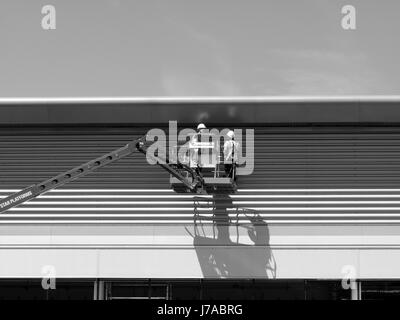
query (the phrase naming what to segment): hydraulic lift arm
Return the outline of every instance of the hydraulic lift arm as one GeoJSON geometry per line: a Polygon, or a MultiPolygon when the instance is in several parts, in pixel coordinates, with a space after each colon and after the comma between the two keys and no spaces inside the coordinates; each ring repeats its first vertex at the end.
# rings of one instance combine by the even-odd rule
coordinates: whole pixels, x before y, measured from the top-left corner
{"type": "MultiPolygon", "coordinates": [[[[44,181],[38,184],[32,185],[20,191],[0,200],[0,214],[8,210],[30,200],[51,190],[57,188],[82,177],[120,159],[128,156],[137,151],[146,155],[147,149],[145,136],[126,144],[125,146],[104,155],[86,163],[44,181]]],[[[202,177],[191,168],[183,164],[170,164],[168,157],[164,161],[156,156],[147,155],[157,162],[157,164],[176,178],[180,180],[187,188],[188,192],[199,192],[203,186],[204,182],[202,177]],[[182,174],[184,172],[188,173],[188,177],[182,174]]]]}

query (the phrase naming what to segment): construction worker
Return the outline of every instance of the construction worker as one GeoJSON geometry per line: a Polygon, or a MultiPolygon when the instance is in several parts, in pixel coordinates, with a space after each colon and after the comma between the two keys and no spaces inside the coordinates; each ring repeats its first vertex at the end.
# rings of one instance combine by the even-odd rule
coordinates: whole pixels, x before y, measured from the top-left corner
{"type": "MultiPolygon", "coordinates": [[[[190,150],[190,159],[191,167],[196,167],[196,172],[199,173],[201,172],[201,167],[199,166],[200,162],[199,148],[193,148],[193,145],[190,150]]],[[[190,140],[189,145],[192,145],[198,142],[201,142],[201,134],[205,132],[207,129],[205,125],[206,124],[200,123],[197,127],[197,133],[192,136],[190,140]]]]}
{"type": "Polygon", "coordinates": [[[197,133],[198,135],[205,132],[207,129],[204,123],[200,123],[197,127],[197,133]]]}
{"type": "Polygon", "coordinates": [[[224,167],[226,176],[232,178],[233,178],[235,182],[237,180],[236,175],[236,168],[238,161],[238,157],[239,143],[234,140],[235,136],[234,131],[230,130],[227,134],[227,139],[224,144],[224,167]]]}

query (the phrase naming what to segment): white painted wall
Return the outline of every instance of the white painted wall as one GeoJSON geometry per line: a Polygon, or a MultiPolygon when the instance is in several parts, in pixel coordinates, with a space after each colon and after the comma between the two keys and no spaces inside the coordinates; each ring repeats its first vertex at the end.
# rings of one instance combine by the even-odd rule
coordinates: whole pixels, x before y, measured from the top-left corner
{"type": "Polygon", "coordinates": [[[229,231],[230,239],[221,239],[211,226],[207,226],[194,237],[194,225],[176,226],[169,225],[125,226],[112,225],[102,226],[70,226],[54,225],[30,227],[19,225],[0,226],[0,277],[12,278],[43,277],[43,266],[50,265],[55,267],[57,277],[90,278],[275,278],[279,279],[296,278],[312,278],[341,279],[346,276],[345,266],[354,267],[355,275],[359,279],[375,278],[400,278],[400,226],[378,225],[338,225],[334,226],[312,225],[268,225],[267,241],[263,244],[248,235],[247,229],[230,227],[229,231]]]}

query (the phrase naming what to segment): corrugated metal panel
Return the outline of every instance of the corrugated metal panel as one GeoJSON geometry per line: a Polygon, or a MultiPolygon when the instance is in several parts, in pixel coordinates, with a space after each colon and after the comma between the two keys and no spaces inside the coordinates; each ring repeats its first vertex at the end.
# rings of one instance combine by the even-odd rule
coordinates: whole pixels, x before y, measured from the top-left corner
{"type": "MultiPolygon", "coordinates": [[[[400,217],[400,171],[400,132],[399,128],[327,127],[283,127],[255,128],[255,171],[253,175],[240,178],[240,192],[229,199],[218,200],[217,207],[210,197],[201,208],[196,206],[191,195],[178,195],[169,189],[169,175],[158,167],[148,165],[144,157],[139,154],[119,161],[59,190],[51,192],[0,216],[0,223],[186,223],[193,222],[194,213],[201,213],[210,224],[213,216],[225,222],[246,222],[250,214],[259,214],[266,222],[299,223],[349,223],[362,222],[385,223],[397,221],[400,217]]],[[[98,127],[19,128],[0,128],[0,196],[5,196],[28,185],[38,182],[108,152],[145,133],[150,128],[98,127]]]]}

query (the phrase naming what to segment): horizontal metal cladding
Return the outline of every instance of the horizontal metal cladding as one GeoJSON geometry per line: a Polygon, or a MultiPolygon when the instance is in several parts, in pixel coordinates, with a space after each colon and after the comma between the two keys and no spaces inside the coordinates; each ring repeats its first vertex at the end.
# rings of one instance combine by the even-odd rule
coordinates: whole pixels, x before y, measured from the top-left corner
{"type": "MultiPolygon", "coordinates": [[[[169,187],[169,174],[158,167],[149,165],[143,155],[137,154],[121,160],[64,187],[50,192],[21,206],[12,209],[0,216],[0,223],[118,223],[151,224],[226,223],[231,224],[266,223],[400,223],[400,127],[333,127],[319,126],[297,127],[260,127],[255,128],[255,169],[252,175],[239,177],[239,192],[229,197],[221,198],[174,193],[169,187]]],[[[29,185],[36,183],[93,159],[145,134],[150,127],[86,127],[64,127],[0,128],[0,197],[4,197],[29,185]]]]}

